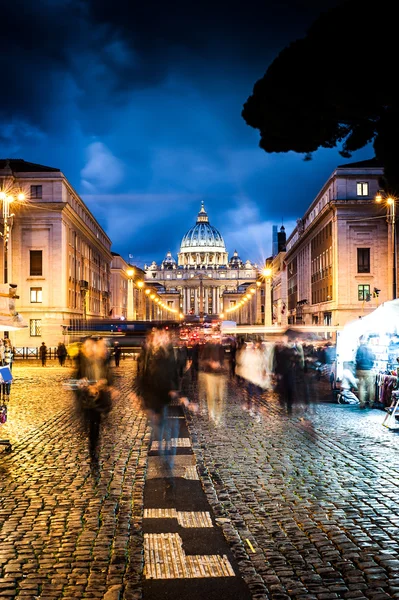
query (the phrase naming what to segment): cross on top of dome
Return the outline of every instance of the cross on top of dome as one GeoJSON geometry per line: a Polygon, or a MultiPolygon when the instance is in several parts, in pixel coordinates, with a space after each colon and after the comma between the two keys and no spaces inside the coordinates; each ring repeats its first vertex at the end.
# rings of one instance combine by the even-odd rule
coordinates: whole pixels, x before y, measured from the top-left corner
{"type": "Polygon", "coordinates": [[[209,219],[204,207],[204,203],[202,200],[201,204],[201,208],[198,214],[197,221],[197,223],[202,222],[209,222],[209,219]]]}

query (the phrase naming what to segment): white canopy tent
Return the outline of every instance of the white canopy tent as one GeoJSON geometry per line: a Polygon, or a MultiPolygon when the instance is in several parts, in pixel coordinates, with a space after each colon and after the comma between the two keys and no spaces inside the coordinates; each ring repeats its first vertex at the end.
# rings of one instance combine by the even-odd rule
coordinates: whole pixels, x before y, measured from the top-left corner
{"type": "Polygon", "coordinates": [[[373,333],[378,333],[379,335],[390,334],[399,334],[399,298],[382,304],[369,315],[347,324],[342,331],[337,332],[337,352],[336,375],[337,379],[342,379],[343,363],[353,361],[359,344],[359,339],[363,336],[367,336],[373,333]]]}

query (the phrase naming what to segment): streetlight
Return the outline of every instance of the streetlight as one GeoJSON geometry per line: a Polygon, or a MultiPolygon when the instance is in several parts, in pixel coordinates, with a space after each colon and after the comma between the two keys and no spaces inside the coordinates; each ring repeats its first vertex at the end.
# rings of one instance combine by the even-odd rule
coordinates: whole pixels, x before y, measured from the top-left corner
{"type": "Polygon", "coordinates": [[[397,295],[396,275],[397,271],[396,264],[396,237],[395,233],[396,225],[396,210],[395,212],[396,199],[391,196],[386,196],[384,192],[379,191],[375,198],[376,203],[382,203],[385,199],[387,211],[387,222],[389,226],[390,233],[388,242],[389,246],[389,263],[392,255],[392,285],[393,299],[396,299],[397,295]]]}
{"type": "Polygon", "coordinates": [[[138,281],[137,284],[136,284],[139,290],[138,302],[137,319],[139,320],[143,320],[142,317],[142,289],[144,285],[144,282],[142,281],[138,281]]]}
{"type": "Polygon", "coordinates": [[[22,191],[13,192],[12,189],[10,194],[5,191],[0,191],[0,199],[2,202],[3,230],[3,283],[10,283],[12,279],[11,238],[11,232],[14,214],[10,214],[10,205],[15,199],[15,194],[18,201],[23,202],[25,199],[25,195],[22,191]]]}
{"type": "Polygon", "coordinates": [[[128,279],[128,287],[127,310],[127,320],[131,321],[134,320],[134,277],[135,271],[133,268],[129,268],[126,272],[128,279]]]}
{"type": "Polygon", "coordinates": [[[262,274],[264,278],[264,291],[265,295],[264,312],[264,326],[272,326],[271,309],[271,284],[272,268],[267,267],[262,270],[262,274]]]}

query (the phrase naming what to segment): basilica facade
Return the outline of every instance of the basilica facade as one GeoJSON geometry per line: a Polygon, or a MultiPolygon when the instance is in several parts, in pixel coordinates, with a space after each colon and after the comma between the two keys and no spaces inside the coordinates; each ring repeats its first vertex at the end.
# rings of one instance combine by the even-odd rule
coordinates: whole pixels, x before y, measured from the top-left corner
{"type": "MultiPolygon", "coordinates": [[[[242,261],[236,250],[230,259],[221,233],[211,224],[203,203],[202,204],[195,223],[182,238],[177,260],[168,252],[159,266],[155,261],[149,266],[145,265],[145,284],[154,288],[171,306],[178,302],[180,318],[207,320],[217,318],[228,313],[238,304],[249,288],[256,289],[256,282],[259,270],[257,265],[248,260],[242,261]]],[[[249,305],[246,316],[240,318],[249,322],[257,322],[255,296],[249,305]]]]}

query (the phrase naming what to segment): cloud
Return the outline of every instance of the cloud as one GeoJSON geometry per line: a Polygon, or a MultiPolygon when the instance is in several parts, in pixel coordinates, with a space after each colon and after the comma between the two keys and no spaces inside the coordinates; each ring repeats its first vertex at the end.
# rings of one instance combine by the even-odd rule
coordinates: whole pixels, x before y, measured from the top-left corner
{"type": "MultiPolygon", "coordinates": [[[[265,260],[272,255],[273,231],[273,227],[277,224],[273,220],[262,218],[259,207],[253,201],[243,198],[236,199],[236,206],[226,212],[226,222],[222,234],[225,240],[226,246],[230,255],[236,249],[242,260],[250,259],[259,265],[264,264],[265,260]]],[[[288,239],[288,237],[296,225],[296,221],[290,220],[284,223],[288,239]]]]}
{"type": "Polygon", "coordinates": [[[81,183],[84,189],[91,192],[98,190],[104,190],[111,189],[121,183],[124,176],[124,167],[121,161],[111,153],[111,151],[101,142],[92,142],[87,149],[87,160],[86,164],[81,171],[82,181],[81,183]]]}

